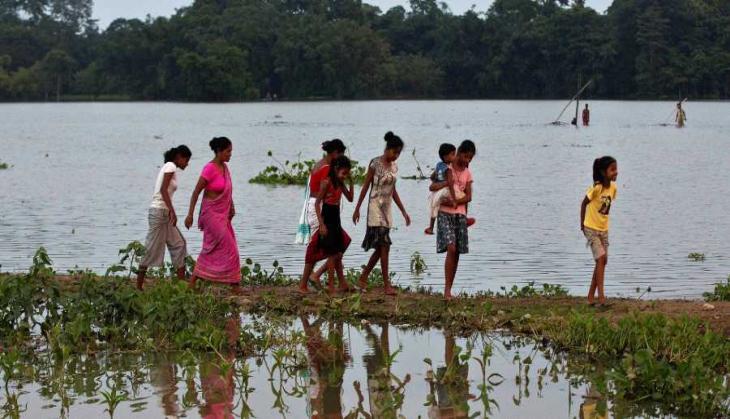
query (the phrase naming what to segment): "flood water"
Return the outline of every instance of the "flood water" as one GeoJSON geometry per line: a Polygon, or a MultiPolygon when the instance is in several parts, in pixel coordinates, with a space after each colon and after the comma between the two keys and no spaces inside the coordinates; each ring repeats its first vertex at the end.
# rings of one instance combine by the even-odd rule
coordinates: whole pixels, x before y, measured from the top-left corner
{"type": "Polygon", "coordinates": [[[451,418],[482,417],[524,418],[574,418],[645,417],[639,408],[618,406],[606,401],[588,378],[574,371],[580,365],[527,338],[497,333],[460,337],[435,329],[406,329],[386,324],[351,324],[325,321],[311,317],[266,323],[266,335],[274,342],[286,336],[288,344],[275,344],[262,353],[238,358],[228,353],[195,355],[189,353],[92,355],[74,356],[63,361],[41,353],[35,361],[9,382],[8,391],[0,396],[3,413],[9,414],[13,406],[27,409],[19,416],[37,418],[76,417],[109,417],[110,405],[106,398],[118,400],[113,417],[126,418],[168,417],[211,418],[235,417],[284,418],[451,418]]]}
{"type": "MultiPolygon", "coordinates": [[[[299,274],[305,249],[292,243],[304,192],[300,187],[270,187],[248,184],[248,180],[270,163],[268,149],[281,161],[318,157],[320,142],[339,136],[349,145],[351,157],[364,163],[382,152],[384,132],[391,129],[406,141],[406,149],[399,161],[401,175],[415,175],[415,163],[410,154],[414,147],[423,166],[435,165],[439,143],[474,139],[479,150],[471,168],[474,174],[474,200],[469,209],[478,222],[470,231],[470,254],[463,256],[455,287],[457,291],[493,290],[531,281],[563,284],[574,294],[586,293],[593,263],[579,228],[579,203],[591,182],[592,159],[604,154],[614,155],[619,162],[618,197],[611,213],[611,244],[606,286],[609,295],[636,295],[635,288],[652,287],[651,297],[696,297],[727,277],[730,227],[727,169],[729,159],[730,103],[687,103],[688,126],[683,130],[658,125],[669,120],[672,102],[591,102],[593,124],[588,128],[546,126],[565,105],[559,101],[388,101],[378,102],[255,103],[247,104],[106,103],[52,104],[0,104],[0,160],[13,166],[0,172],[0,263],[6,272],[26,269],[36,248],[45,245],[59,270],[80,266],[100,272],[118,260],[117,250],[133,240],[144,240],[147,227],[147,210],[164,149],[186,143],[195,153],[188,170],[179,175],[179,188],[173,202],[182,218],[201,167],[213,156],[207,145],[211,137],[225,135],[235,142],[231,166],[237,215],[234,222],[242,257],[250,257],[268,267],[276,258],[290,274],[299,274]],[[686,256],[693,251],[706,254],[705,262],[691,262],[686,256]]],[[[390,267],[398,273],[398,283],[441,287],[443,258],[435,253],[435,238],[422,234],[427,222],[427,183],[400,179],[397,187],[415,223],[407,229],[397,213],[390,267]],[[422,279],[408,273],[412,252],[420,251],[430,269],[422,279]]],[[[349,220],[353,205],[344,204],[344,226],[355,239],[344,260],[347,266],[360,266],[368,257],[357,245],[363,238],[364,226],[353,226],[349,220]]],[[[196,256],[203,236],[197,230],[184,231],[191,253],[196,256]]]]}

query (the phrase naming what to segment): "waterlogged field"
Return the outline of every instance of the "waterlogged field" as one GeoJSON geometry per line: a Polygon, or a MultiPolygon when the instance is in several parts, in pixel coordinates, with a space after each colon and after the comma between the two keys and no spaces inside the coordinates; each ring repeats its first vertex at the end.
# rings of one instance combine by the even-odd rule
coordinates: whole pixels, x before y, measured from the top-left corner
{"type": "MultiPolygon", "coordinates": [[[[729,104],[699,103],[688,105],[691,124],[684,131],[662,126],[671,102],[594,102],[590,129],[546,126],[562,106],[561,102],[421,102],[282,103],[225,105],[183,104],[0,104],[3,127],[0,161],[0,269],[21,274],[0,274],[0,415],[13,418],[100,417],[472,418],[627,418],[664,417],[713,418],[730,416],[730,321],[727,239],[730,233],[725,186],[725,133],[730,129],[729,104]],[[361,167],[381,151],[384,131],[395,130],[408,144],[400,160],[399,190],[415,224],[395,228],[391,264],[399,292],[393,299],[378,293],[299,296],[291,287],[301,269],[304,248],[292,244],[308,168],[325,138],[342,137],[361,167]],[[167,278],[170,268],[151,272],[144,293],[131,286],[146,230],[146,211],[163,149],[186,142],[195,153],[188,171],[181,174],[175,205],[183,213],[199,170],[210,157],[207,142],[213,135],[227,135],[234,140],[233,172],[237,214],[234,225],[241,249],[243,285],[255,287],[250,295],[234,298],[224,288],[205,286],[197,292],[167,278]],[[424,236],[426,183],[417,181],[434,161],[439,142],[476,140],[474,215],[478,223],[470,232],[470,254],[463,256],[455,289],[469,293],[446,305],[440,296],[442,258],[434,253],[434,238],[424,236]],[[630,296],[607,309],[594,309],[570,295],[584,295],[593,265],[578,228],[578,205],[590,178],[590,162],[600,154],[613,154],[619,161],[619,198],[612,213],[611,256],[607,279],[607,294],[630,296]],[[658,301],[657,297],[695,297],[694,302],[658,301]]],[[[344,205],[344,221],[355,242],[346,255],[347,279],[353,282],[367,256],[356,245],[365,228],[349,224],[350,205],[344,205]]],[[[199,252],[201,233],[184,231],[192,256],[199,252]]],[[[378,270],[372,276],[374,289],[383,283],[378,270]]]]}
{"type": "MultiPolygon", "coordinates": [[[[0,409],[5,417],[192,417],[389,418],[404,417],[455,418],[720,417],[730,412],[727,372],[730,343],[698,320],[632,312],[611,322],[599,312],[581,305],[565,306],[565,291],[558,286],[514,288],[500,295],[465,298],[446,305],[426,290],[400,291],[398,297],[382,297],[376,293],[329,296],[317,293],[303,298],[286,287],[287,279],[276,269],[271,274],[244,267],[245,282],[256,287],[258,293],[238,298],[227,297],[225,288],[207,286],[196,293],[180,282],[158,279],[139,293],[121,267],[115,276],[100,277],[88,271],[57,277],[43,248],[37,252],[27,275],[0,275],[0,409]]],[[[724,285],[707,299],[724,299],[724,285]]]]}
{"type": "MultiPolygon", "coordinates": [[[[634,296],[650,287],[649,298],[699,297],[728,275],[727,239],[730,235],[726,171],[730,103],[689,101],[686,106],[689,123],[684,130],[659,125],[671,119],[672,102],[591,101],[591,128],[547,126],[564,106],[564,101],[375,101],[352,102],[216,104],[135,103],[0,104],[0,161],[10,166],[0,172],[0,262],[4,271],[23,270],[37,248],[45,245],[61,271],[78,266],[102,273],[116,261],[117,250],[133,240],[144,240],[153,185],[165,149],[185,142],[194,153],[189,169],[180,175],[175,202],[179,215],[187,210],[190,194],[203,165],[212,157],[207,143],[213,136],[226,135],[235,142],[231,169],[237,213],[234,224],[242,256],[269,264],[277,258],[290,275],[301,273],[304,249],[293,244],[304,188],[248,182],[268,166],[286,167],[295,174],[279,180],[284,183],[302,184],[305,177],[292,165],[319,157],[319,143],[338,136],[349,146],[350,156],[363,166],[382,151],[384,133],[391,129],[404,139],[407,146],[399,162],[401,176],[419,176],[413,150],[424,172],[436,163],[439,143],[474,139],[479,150],[472,166],[475,178],[473,212],[478,224],[470,230],[470,254],[462,259],[455,291],[475,292],[536,282],[560,284],[576,295],[586,294],[593,264],[578,226],[580,199],[590,182],[592,159],[603,154],[613,154],[619,161],[618,200],[612,210],[611,254],[606,283],[608,294],[634,296]],[[690,252],[704,255],[701,260],[688,259],[690,252]]],[[[397,186],[414,223],[407,229],[397,213],[391,262],[398,284],[442,287],[443,257],[435,253],[435,239],[422,233],[427,224],[427,183],[402,179],[397,186]],[[429,269],[421,277],[409,273],[410,255],[418,250],[429,269]]],[[[344,227],[354,239],[345,259],[346,266],[357,268],[368,259],[359,247],[365,227],[351,225],[352,204],[346,203],[343,212],[344,227]]],[[[193,256],[199,251],[202,235],[196,230],[183,231],[193,256]]]]}

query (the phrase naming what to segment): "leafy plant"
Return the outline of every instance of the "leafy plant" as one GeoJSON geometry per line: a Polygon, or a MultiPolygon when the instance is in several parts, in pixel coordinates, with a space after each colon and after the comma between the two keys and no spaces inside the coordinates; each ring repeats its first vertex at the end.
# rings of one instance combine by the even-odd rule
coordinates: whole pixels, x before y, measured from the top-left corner
{"type": "Polygon", "coordinates": [[[5,170],[10,168],[11,167],[8,163],[0,162],[0,170],[5,170]]]}
{"type": "Polygon", "coordinates": [[[121,402],[126,401],[129,397],[123,392],[119,392],[116,383],[112,387],[110,391],[101,391],[101,395],[102,395],[107,405],[107,411],[112,419],[113,419],[115,410],[121,402]]]}
{"type": "Polygon", "coordinates": [[[420,253],[416,251],[412,254],[410,264],[410,272],[415,275],[419,276],[426,271],[427,271],[428,267],[420,253]]]}
{"type": "Polygon", "coordinates": [[[138,272],[139,263],[144,256],[146,251],[145,246],[138,241],[131,241],[126,247],[119,249],[119,254],[121,258],[118,264],[113,265],[107,269],[106,276],[120,272],[127,272],[127,278],[131,278],[132,273],[137,274],[138,272]]]}
{"type": "Polygon", "coordinates": [[[514,285],[509,289],[503,286],[499,287],[503,292],[495,294],[501,297],[514,298],[547,297],[563,297],[568,295],[567,289],[557,284],[550,284],[546,283],[542,284],[542,289],[535,288],[535,281],[531,281],[527,285],[520,287],[514,285]]]}
{"type": "Polygon", "coordinates": [[[283,267],[279,265],[279,262],[275,260],[272,264],[272,270],[270,272],[262,268],[260,264],[247,257],[241,269],[242,283],[251,286],[286,286],[291,285],[297,282],[294,278],[284,275],[284,271],[283,267]]]}

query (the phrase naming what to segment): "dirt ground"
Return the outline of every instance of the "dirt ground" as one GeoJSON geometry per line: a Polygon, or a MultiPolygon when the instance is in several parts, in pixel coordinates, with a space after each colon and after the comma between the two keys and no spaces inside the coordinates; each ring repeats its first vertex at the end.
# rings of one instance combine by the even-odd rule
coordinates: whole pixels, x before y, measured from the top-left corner
{"type": "MultiPolygon", "coordinates": [[[[363,294],[360,299],[361,317],[383,317],[397,321],[399,317],[412,318],[415,311],[431,310],[437,317],[440,310],[459,310],[465,306],[474,307],[483,307],[485,303],[491,305],[491,311],[523,315],[528,313],[560,315],[574,309],[592,311],[614,322],[634,312],[649,313],[658,313],[675,318],[686,316],[700,319],[716,332],[730,337],[730,302],[718,302],[706,303],[701,300],[657,300],[609,299],[609,307],[597,308],[589,307],[584,297],[567,297],[547,298],[543,297],[523,298],[456,297],[447,303],[440,295],[429,295],[405,292],[401,292],[396,296],[386,296],[377,289],[363,294]]],[[[338,294],[330,296],[325,293],[312,293],[302,296],[295,287],[259,287],[245,290],[246,296],[230,296],[244,307],[290,307],[291,312],[316,312],[321,307],[351,296],[346,294],[338,294]]],[[[225,289],[220,291],[223,295],[228,294],[225,289]]]]}

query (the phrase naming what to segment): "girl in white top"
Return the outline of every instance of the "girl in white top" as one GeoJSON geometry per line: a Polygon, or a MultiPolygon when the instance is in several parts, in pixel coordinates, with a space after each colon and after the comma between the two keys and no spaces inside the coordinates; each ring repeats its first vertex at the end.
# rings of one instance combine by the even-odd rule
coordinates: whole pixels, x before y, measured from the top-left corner
{"type": "Polygon", "coordinates": [[[176,269],[178,278],[185,279],[185,259],[187,255],[186,242],[176,225],[177,217],[172,202],[172,197],[177,188],[177,179],[176,175],[177,169],[185,170],[191,157],[191,151],[187,146],[181,145],[164,152],[164,159],[165,163],[158,174],[148,216],[149,228],[145,244],[146,252],[140,263],[137,279],[137,287],[142,291],[147,270],[149,266],[163,266],[165,248],[169,250],[174,268],[176,269]]]}

